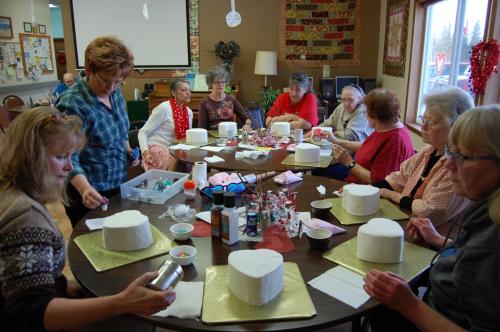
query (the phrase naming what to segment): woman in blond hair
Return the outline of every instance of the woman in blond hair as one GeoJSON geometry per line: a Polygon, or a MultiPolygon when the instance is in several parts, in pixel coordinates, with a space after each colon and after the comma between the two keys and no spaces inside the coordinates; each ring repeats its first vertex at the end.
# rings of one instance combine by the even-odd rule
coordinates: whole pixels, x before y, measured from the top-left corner
{"type": "Polygon", "coordinates": [[[175,293],[170,289],[163,291],[154,291],[144,287],[147,282],[157,276],[156,272],[145,273],[134,281],[123,291],[115,295],[97,298],[79,298],[83,293],[78,285],[66,279],[62,273],[65,262],[65,246],[63,236],[46,209],[45,204],[60,199],[68,173],[72,170],[71,155],[82,148],[85,142],[80,119],[75,116],[64,116],[57,110],[45,106],[23,112],[9,128],[0,146],[0,227],[0,319],[3,331],[29,331],[64,330],[82,326],[122,314],[152,314],[166,307],[175,300],[175,293]]]}
{"type": "Polygon", "coordinates": [[[500,144],[499,136],[500,126],[500,105],[490,105],[470,110],[462,114],[453,125],[450,134],[450,145],[444,150],[447,157],[446,167],[451,174],[453,192],[472,200],[473,204],[463,212],[457,224],[460,228],[459,236],[454,241],[437,233],[431,223],[422,223],[419,219],[411,220],[408,226],[410,239],[422,239],[440,250],[431,263],[429,275],[429,286],[423,302],[416,296],[402,277],[393,273],[371,270],[366,274],[364,289],[370,296],[384,304],[371,313],[370,322],[373,331],[498,331],[500,326],[500,298],[498,294],[500,279],[500,144]]]}

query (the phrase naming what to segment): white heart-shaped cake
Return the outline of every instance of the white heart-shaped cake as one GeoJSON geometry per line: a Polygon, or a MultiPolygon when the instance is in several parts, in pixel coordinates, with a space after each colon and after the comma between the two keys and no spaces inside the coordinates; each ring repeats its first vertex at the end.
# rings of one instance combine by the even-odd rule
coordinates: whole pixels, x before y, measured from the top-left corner
{"type": "Polygon", "coordinates": [[[283,256],[279,253],[275,251],[266,249],[259,249],[257,250],[241,250],[230,253],[228,258],[229,274],[229,285],[231,290],[237,297],[251,305],[259,306],[269,302],[277,296],[283,288],[284,284],[284,275],[283,256]]]}
{"type": "Polygon", "coordinates": [[[342,206],[349,214],[359,216],[365,216],[370,215],[375,213],[379,210],[380,202],[380,189],[370,185],[348,184],[343,187],[343,191],[342,206]]]}
{"type": "Polygon", "coordinates": [[[402,261],[403,249],[403,244],[404,230],[398,223],[392,220],[383,218],[373,218],[366,224],[359,227],[357,241],[357,257],[363,260],[376,263],[397,263],[402,261]]]}
{"type": "Polygon", "coordinates": [[[103,244],[106,249],[121,251],[130,251],[143,249],[149,247],[153,242],[153,238],[148,217],[136,210],[126,210],[105,218],[103,225],[103,244]]]}

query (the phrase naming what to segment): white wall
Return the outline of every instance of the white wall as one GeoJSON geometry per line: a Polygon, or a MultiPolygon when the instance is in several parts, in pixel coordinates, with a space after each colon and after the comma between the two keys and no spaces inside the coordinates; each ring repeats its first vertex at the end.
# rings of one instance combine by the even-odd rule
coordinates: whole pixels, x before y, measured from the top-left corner
{"type": "MultiPolygon", "coordinates": [[[[32,18],[32,9],[31,4],[33,1],[33,12],[37,23],[46,25],[47,30],[47,34],[51,35],[51,23],[48,5],[48,0],[19,0],[11,1],[1,0],[1,15],[11,17],[13,28],[13,39],[2,39],[1,42],[19,42],[19,34],[24,32],[23,22],[31,22],[32,18]]],[[[57,72],[55,69],[55,55],[53,42],[51,37],[52,59],[54,66],[54,72],[41,75],[40,79],[36,81],[25,77],[18,79],[15,77],[9,77],[5,75],[0,75],[0,102],[5,95],[12,94],[19,95],[28,104],[30,96],[35,101],[42,98],[51,88],[57,84],[57,72]]]]}

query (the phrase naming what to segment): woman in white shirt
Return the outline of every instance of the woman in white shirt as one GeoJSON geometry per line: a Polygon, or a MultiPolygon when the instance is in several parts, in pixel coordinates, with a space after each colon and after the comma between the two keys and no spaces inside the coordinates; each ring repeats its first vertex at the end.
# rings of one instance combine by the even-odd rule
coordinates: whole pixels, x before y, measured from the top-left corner
{"type": "Polygon", "coordinates": [[[166,170],[175,168],[176,159],[170,155],[168,148],[177,140],[185,139],[186,135],[186,130],[192,127],[193,114],[191,109],[187,107],[191,97],[191,94],[188,82],[183,80],[174,80],[170,85],[172,97],[167,101],[163,102],[152,110],[151,114],[146,123],[139,131],[138,136],[139,143],[143,159],[143,166],[145,170],[154,169],[162,169],[166,170]]]}

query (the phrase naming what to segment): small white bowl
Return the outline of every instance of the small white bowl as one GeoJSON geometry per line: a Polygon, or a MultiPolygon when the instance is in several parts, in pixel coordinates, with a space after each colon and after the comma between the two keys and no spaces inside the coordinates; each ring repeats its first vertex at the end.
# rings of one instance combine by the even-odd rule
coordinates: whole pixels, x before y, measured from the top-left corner
{"type": "Polygon", "coordinates": [[[192,246],[185,245],[181,245],[173,248],[169,251],[169,254],[173,261],[177,263],[182,266],[186,266],[191,264],[194,262],[197,252],[196,248],[192,246]]]}
{"type": "Polygon", "coordinates": [[[170,227],[170,231],[175,239],[181,241],[188,240],[191,236],[194,230],[194,226],[192,224],[186,223],[176,223],[170,227]]]}

